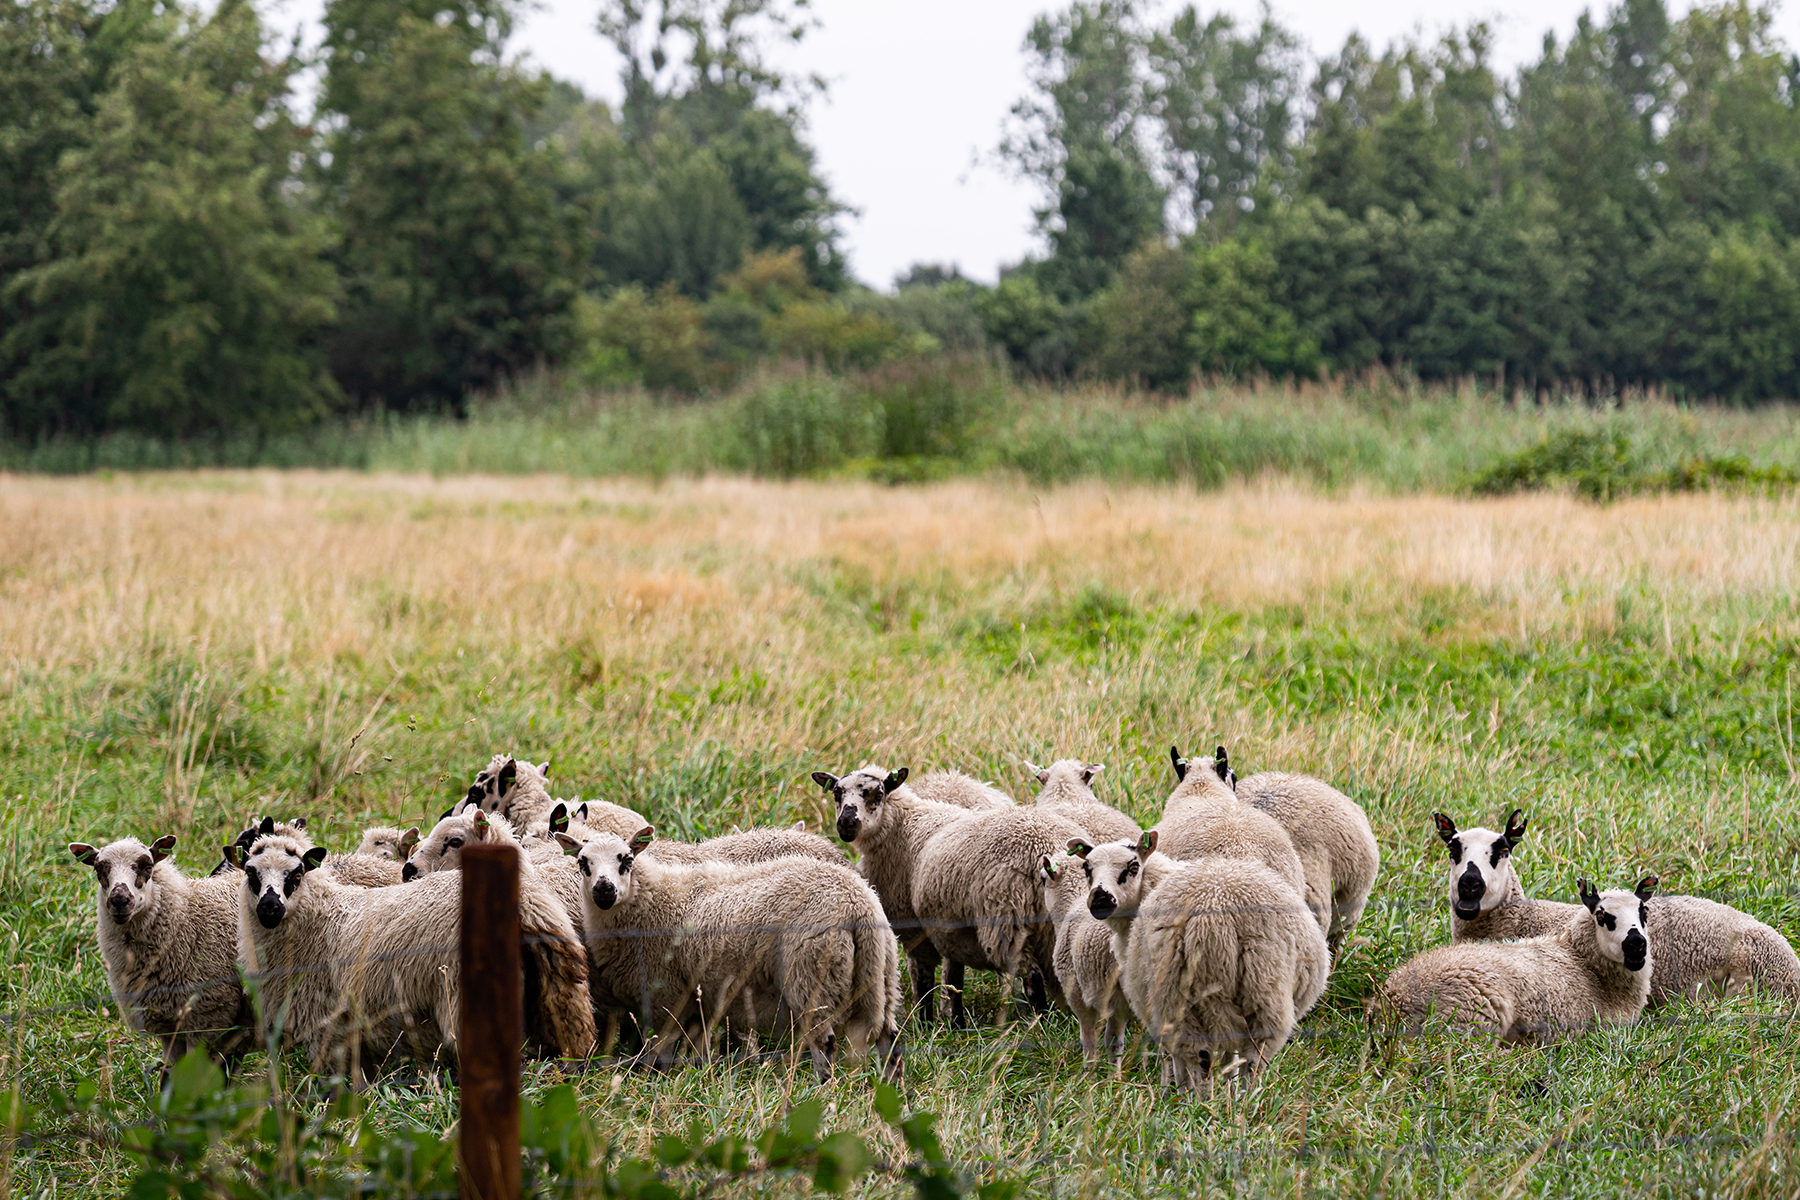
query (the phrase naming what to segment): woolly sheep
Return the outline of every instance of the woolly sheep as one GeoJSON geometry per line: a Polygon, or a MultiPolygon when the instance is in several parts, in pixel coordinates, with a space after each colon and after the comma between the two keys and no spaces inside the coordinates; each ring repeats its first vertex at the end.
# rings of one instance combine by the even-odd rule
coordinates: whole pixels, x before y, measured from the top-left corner
{"type": "Polygon", "coordinates": [[[1065,999],[1078,1021],[1084,1061],[1094,1067],[1100,1060],[1102,1035],[1115,1071],[1122,1067],[1127,1006],[1119,990],[1119,967],[1112,948],[1112,931],[1107,924],[1094,918],[1088,909],[1088,884],[1077,857],[1063,853],[1042,858],[1040,868],[1046,890],[1046,901],[1055,930],[1053,965],[1065,999]]]}
{"type": "Polygon", "coordinates": [[[404,887],[365,889],[343,884],[320,869],[326,852],[288,836],[271,835],[254,842],[239,878],[239,960],[258,985],[262,1035],[304,1048],[314,1068],[361,1078],[379,1068],[400,1047],[422,1061],[454,1060],[459,1012],[460,875],[438,874],[404,887]]]}
{"type": "Polygon", "coordinates": [[[1051,809],[1080,826],[1091,842],[1137,839],[1141,831],[1137,823],[1125,814],[1099,801],[1091,787],[1093,776],[1104,769],[1104,764],[1090,764],[1078,759],[1062,759],[1045,768],[1038,767],[1026,760],[1024,764],[1042,786],[1034,802],[1038,807],[1051,809]]]}
{"type": "Polygon", "coordinates": [[[505,816],[518,828],[526,828],[538,821],[545,819],[556,803],[548,789],[549,761],[535,764],[504,754],[495,754],[488,765],[480,770],[464,798],[446,816],[460,815],[466,808],[477,807],[487,812],[505,816]]]}
{"type": "MultiPolygon", "coordinates": [[[[1246,858],[1262,862],[1305,897],[1306,881],[1303,865],[1286,830],[1273,818],[1239,799],[1222,746],[1213,760],[1190,763],[1172,745],[1171,758],[1179,781],[1156,827],[1160,852],[1176,860],[1192,861],[1207,857],[1246,858]]],[[[1310,907],[1322,931],[1329,928],[1330,915],[1327,906],[1310,907]]]]}
{"type": "Polygon", "coordinates": [[[233,847],[245,852],[258,837],[274,833],[296,837],[311,843],[305,832],[306,822],[305,817],[297,817],[287,822],[277,822],[274,818],[265,816],[259,820],[253,818],[233,841],[222,846],[222,860],[210,871],[214,877],[237,868],[243,854],[234,855],[233,847]]]}
{"type": "Polygon", "coordinates": [[[1643,1011],[1651,990],[1653,943],[1647,931],[1662,919],[1660,900],[1653,922],[1650,903],[1657,879],[1648,875],[1632,890],[1597,891],[1583,878],[1577,885],[1585,907],[1555,934],[1509,942],[1463,942],[1427,951],[1392,971],[1371,1005],[1378,1017],[1395,1018],[1412,1030],[1434,1013],[1453,1022],[1486,1027],[1503,1041],[1549,1043],[1564,1033],[1596,1023],[1630,1023],[1643,1011]]]}
{"type": "Polygon", "coordinates": [[[1276,820],[1288,834],[1304,870],[1306,902],[1314,912],[1328,912],[1327,941],[1334,960],[1344,939],[1350,935],[1366,906],[1380,868],[1380,850],[1364,810],[1346,795],[1315,777],[1278,772],[1261,772],[1238,780],[1235,790],[1238,798],[1276,820]]]}
{"type": "Polygon", "coordinates": [[[1015,803],[1011,797],[992,785],[960,772],[945,770],[934,770],[924,774],[910,786],[917,795],[926,800],[972,810],[982,810],[1013,807],[1015,803]]]}
{"type": "Polygon", "coordinates": [[[253,1015],[236,971],[238,878],[234,875],[189,879],[168,856],[177,839],[169,834],[146,846],[135,838],[121,839],[99,849],[85,843],[70,843],[69,849],[76,859],[94,870],[98,886],[97,931],[102,960],[114,1002],[131,1030],[157,1037],[163,1048],[165,1070],[197,1043],[228,1064],[253,1046],[253,1015]]]}
{"type": "MultiPolygon", "coordinates": [[[[1665,894],[1657,899],[1657,919],[1651,939],[1655,957],[1648,1004],[1653,1009],[1678,998],[1697,1000],[1707,993],[1729,997],[1754,982],[1792,1001],[1800,1000],[1800,959],[1781,932],[1734,908],[1701,897],[1665,894]]],[[[1453,943],[1533,937],[1561,930],[1581,906],[1525,898],[1510,853],[1524,837],[1528,823],[1520,810],[1513,810],[1500,833],[1483,828],[1458,830],[1453,820],[1443,813],[1433,813],[1437,829],[1449,852],[1453,943]]]]}
{"type": "Polygon", "coordinates": [[[420,838],[420,829],[415,825],[403,831],[393,827],[376,826],[365,830],[354,854],[367,856],[402,864],[409,856],[420,838]]]}
{"type": "Polygon", "coordinates": [[[525,853],[508,820],[476,809],[440,821],[407,860],[403,871],[408,882],[439,872],[461,870],[462,849],[471,844],[506,845],[519,859],[519,911],[525,975],[527,1038],[550,1055],[585,1056],[596,1043],[595,1028],[590,1007],[587,957],[575,918],[571,917],[561,878],[565,871],[545,871],[525,853]]]}
{"type": "Polygon", "coordinates": [[[1330,965],[1323,930],[1308,912],[1298,888],[1257,859],[1213,857],[1182,864],[1157,853],[1158,834],[1151,829],[1135,844],[1122,842],[1093,847],[1077,840],[1068,849],[1084,860],[1090,913],[1110,925],[1124,992],[1134,1012],[1164,1052],[1164,1082],[1205,1094],[1213,1077],[1256,1075],[1263,1072],[1325,990],[1330,965]]]}
{"type": "MultiPolygon", "coordinates": [[[[360,849],[349,854],[330,856],[325,867],[342,882],[361,887],[387,887],[403,882],[400,864],[387,854],[365,853],[360,849]]],[[[306,818],[296,818],[290,822],[277,822],[268,816],[253,822],[232,842],[223,847],[223,862],[212,871],[214,875],[240,867],[253,843],[261,837],[277,834],[290,837],[309,849],[314,845],[306,831],[306,818]]],[[[393,834],[396,842],[403,836],[396,830],[377,828],[364,833],[364,842],[375,836],[378,845],[386,835],[393,834]]],[[[408,832],[415,841],[419,831],[415,828],[408,832]]]]}
{"type": "Polygon", "coordinates": [[[821,1081],[828,1079],[840,1040],[860,1055],[873,1045],[882,1056],[884,1073],[893,1079],[900,1068],[895,1049],[899,1011],[898,957],[891,929],[873,889],[846,866],[793,857],[753,864],[676,864],[645,853],[655,834],[648,825],[628,841],[607,833],[582,844],[565,834],[558,837],[577,859],[584,878],[584,929],[593,960],[596,1002],[607,1006],[623,1003],[643,1021],[647,1056],[653,1056],[684,1032],[704,1055],[709,1048],[712,1028],[722,1023],[741,1035],[789,1030],[808,1051],[821,1081]]]}
{"type": "Polygon", "coordinates": [[[858,869],[874,888],[908,952],[921,1018],[931,1021],[938,964],[947,962],[944,977],[952,1022],[963,1024],[962,984],[967,965],[995,969],[1010,975],[1025,971],[1033,1004],[1042,1007],[1053,972],[1054,939],[1036,876],[1040,857],[1058,851],[1080,828],[1051,814],[1014,806],[985,810],[969,810],[924,799],[906,785],[907,768],[891,772],[873,763],[842,777],[818,770],[811,776],[837,803],[837,835],[861,854],[858,869]],[[955,836],[933,843],[954,828],[955,836]]]}

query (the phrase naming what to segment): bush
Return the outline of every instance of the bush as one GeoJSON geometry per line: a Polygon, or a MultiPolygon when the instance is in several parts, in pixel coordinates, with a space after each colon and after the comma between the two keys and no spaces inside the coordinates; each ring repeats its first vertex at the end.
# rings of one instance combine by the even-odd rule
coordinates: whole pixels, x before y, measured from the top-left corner
{"type": "Polygon", "coordinates": [[[980,426],[996,417],[1007,403],[1004,375],[979,357],[958,358],[935,357],[898,361],[857,381],[871,408],[881,417],[880,454],[886,459],[963,457],[972,451],[980,426]]]}
{"type": "Polygon", "coordinates": [[[701,307],[667,285],[652,297],[633,284],[602,300],[584,296],[576,314],[581,348],[577,370],[590,386],[602,388],[637,381],[652,389],[695,393],[716,379],[718,374],[706,355],[709,348],[701,307]]]}
{"type": "Polygon", "coordinates": [[[746,391],[736,404],[732,422],[737,452],[736,465],[762,476],[790,477],[836,467],[848,460],[877,453],[883,439],[883,414],[864,394],[850,392],[840,380],[820,373],[767,381],[746,391]]]}
{"type": "Polygon", "coordinates": [[[1086,313],[1079,306],[1065,305],[1039,285],[1029,274],[1017,273],[1002,279],[996,288],[979,294],[975,302],[987,338],[1004,350],[1013,362],[1031,374],[1046,378],[1068,378],[1078,365],[1086,313]]]}

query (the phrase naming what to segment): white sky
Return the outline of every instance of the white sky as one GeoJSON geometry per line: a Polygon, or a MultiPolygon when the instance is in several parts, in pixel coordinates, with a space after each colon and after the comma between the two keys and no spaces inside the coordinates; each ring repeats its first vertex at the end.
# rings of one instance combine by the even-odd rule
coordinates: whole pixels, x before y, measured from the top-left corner
{"type": "MultiPolygon", "coordinates": [[[[974,279],[993,280],[1000,265],[1018,260],[1035,246],[1031,213],[1038,195],[994,163],[992,152],[1011,104],[1025,91],[1021,43],[1033,17],[1067,0],[813,0],[821,26],[782,61],[830,80],[829,94],[810,108],[810,136],[834,193],[857,211],[843,221],[852,269],[863,282],[883,288],[915,261],[954,263],[974,279]]],[[[1415,31],[1429,36],[1484,18],[1497,30],[1496,63],[1507,70],[1538,55],[1546,29],[1566,40],[1585,4],[1578,0],[1511,0],[1502,12],[1492,0],[1275,0],[1276,19],[1299,35],[1313,58],[1336,50],[1353,29],[1379,47],[1415,31]]],[[[598,98],[616,99],[618,59],[593,29],[594,0],[542,0],[515,35],[512,49],[598,98]]],[[[270,15],[276,29],[315,28],[323,0],[276,0],[270,15]]],[[[1256,18],[1256,0],[1201,5],[1203,13],[1228,10],[1245,20],[1256,18]]],[[[1790,46],[1800,46],[1800,14],[1782,11],[1776,27],[1790,46]]],[[[1166,14],[1178,6],[1166,0],[1152,11],[1166,14]]],[[[1685,12],[1689,4],[1671,0],[1671,12],[1685,12]]],[[[1590,5],[1602,13],[1609,0],[1590,5]]]]}

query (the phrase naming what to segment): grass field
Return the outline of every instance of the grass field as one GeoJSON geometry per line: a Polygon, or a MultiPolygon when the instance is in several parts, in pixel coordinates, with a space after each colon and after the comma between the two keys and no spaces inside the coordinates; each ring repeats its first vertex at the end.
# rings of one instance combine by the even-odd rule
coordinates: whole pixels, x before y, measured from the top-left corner
{"type": "MultiPolygon", "coordinates": [[[[0,1073],[31,1102],[85,1079],[122,1098],[145,1097],[155,1055],[91,1002],[106,992],[94,942],[92,880],[62,844],[176,832],[190,873],[252,812],[305,812],[322,844],[343,848],[365,822],[433,818],[496,748],[549,759],[563,789],[632,805],[676,837],[828,815],[806,772],[860,764],[961,767],[1026,793],[1020,760],[1080,755],[1106,762],[1100,796],[1150,823],[1172,784],[1166,751],[1228,744],[1240,772],[1276,767],[1326,776],[1368,809],[1385,857],[1373,904],[1320,1005],[1257,1092],[1209,1102],[1162,1098],[1141,1068],[1114,1082],[1082,1073],[1072,1017],[1022,1018],[975,972],[976,1031],[908,1028],[908,1103],[942,1114],[945,1145],[969,1168],[1030,1178],[1032,1194],[1793,1195],[1800,1186],[1800,1039],[1775,1002],[1746,996],[1539,1050],[1504,1050],[1473,1034],[1372,1043],[1361,1020],[1363,1000],[1389,967],[1449,935],[1434,808],[1474,825],[1523,806],[1534,824],[1518,865],[1533,894],[1569,899],[1577,873],[1617,886],[1655,869],[1668,889],[1725,898],[1792,934],[1800,927],[1800,837],[1792,702],[1800,634],[1800,500],[1702,494],[1637,498],[1602,507],[1552,493],[1479,501],[1272,482],[1192,488],[968,481],[895,488],[855,482],[574,482],[558,477],[207,473],[73,478],[0,476],[0,1011],[0,1073]]],[[[755,1129],[816,1087],[805,1073],[765,1065],[643,1076],[591,1070],[577,1084],[632,1153],[667,1131],[755,1129]]],[[[117,1152],[54,1135],[0,1162],[0,1195],[117,1194],[117,1152]]],[[[434,1082],[382,1085],[374,1099],[383,1121],[442,1129],[455,1118],[455,1093],[434,1082]]],[[[868,1075],[846,1071],[826,1090],[836,1127],[872,1127],[868,1075]]],[[[535,1065],[527,1089],[549,1087],[559,1069],[535,1065]]]]}

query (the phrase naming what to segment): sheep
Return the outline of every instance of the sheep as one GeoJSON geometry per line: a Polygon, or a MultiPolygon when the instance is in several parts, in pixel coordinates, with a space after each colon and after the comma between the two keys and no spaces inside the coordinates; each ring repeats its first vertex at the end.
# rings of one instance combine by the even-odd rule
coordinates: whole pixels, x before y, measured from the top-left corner
{"type": "Polygon", "coordinates": [[[169,857],[177,837],[169,834],[146,846],[135,838],[122,839],[99,849],[80,841],[67,847],[76,859],[94,870],[98,885],[98,942],[112,998],[130,1029],[153,1036],[162,1044],[164,1073],[197,1043],[229,1067],[254,1044],[254,1018],[236,969],[236,876],[188,878],[169,857]]]}
{"type": "Polygon", "coordinates": [[[838,807],[836,832],[862,855],[858,870],[874,887],[908,952],[921,1019],[931,1021],[938,964],[946,961],[944,980],[953,1024],[965,1023],[961,986],[968,966],[1026,975],[1030,1003],[1041,1010],[1048,1002],[1048,986],[1054,979],[1054,935],[1036,878],[1040,857],[1058,851],[1080,828],[1054,814],[1015,806],[975,811],[926,800],[906,785],[907,768],[891,772],[870,763],[843,777],[816,770],[813,781],[832,793],[838,807]]]}
{"type": "MultiPolygon", "coordinates": [[[[1792,1002],[1800,1000],[1800,960],[1782,933],[1735,908],[1697,896],[1665,895],[1657,900],[1658,919],[1651,940],[1655,953],[1648,1005],[1653,1009],[1680,998],[1699,1000],[1705,993],[1730,996],[1754,982],[1792,1002]]],[[[1449,849],[1453,943],[1533,937],[1556,932],[1581,910],[1579,905],[1526,899],[1510,856],[1529,825],[1520,810],[1513,810],[1500,833],[1483,828],[1458,830],[1453,820],[1442,812],[1433,814],[1439,836],[1449,849]]]]}
{"type": "MultiPolygon", "coordinates": [[[[528,1040],[554,1055],[586,1056],[597,1040],[589,1001],[588,962],[575,917],[571,917],[563,878],[568,872],[559,865],[546,869],[525,852],[507,819],[476,809],[440,821],[406,861],[402,872],[408,882],[442,871],[460,871],[463,847],[477,843],[508,846],[519,858],[519,915],[523,942],[528,1040]]],[[[576,896],[575,912],[582,911],[576,896]]]]}
{"type": "MultiPolygon", "coordinates": [[[[1171,756],[1178,782],[1156,827],[1160,852],[1175,860],[1190,861],[1207,857],[1246,858],[1262,862],[1305,897],[1307,893],[1304,868],[1288,833],[1275,819],[1238,799],[1234,779],[1221,746],[1211,762],[1190,763],[1172,745],[1171,756]]],[[[1327,905],[1309,906],[1323,931],[1329,929],[1330,916],[1327,905]]]]}
{"type": "Polygon", "coordinates": [[[1350,935],[1364,910],[1380,869],[1380,850],[1367,817],[1361,807],[1337,789],[1314,777],[1278,772],[1261,772],[1237,780],[1236,796],[1277,821],[1288,834],[1304,870],[1306,901],[1313,912],[1328,912],[1327,940],[1334,962],[1345,939],[1350,935]]]}
{"type": "Polygon", "coordinates": [[[992,785],[960,772],[945,770],[935,770],[924,774],[911,785],[914,792],[923,799],[972,810],[980,810],[1013,807],[1015,803],[1011,797],[992,785]]]}
{"type": "Polygon", "coordinates": [[[1186,1083],[1202,1096],[1215,1076],[1254,1077],[1263,1072],[1325,990],[1330,965],[1323,930],[1306,907],[1298,887],[1257,859],[1214,856],[1183,864],[1157,853],[1159,835],[1153,828],[1138,840],[1092,847],[1078,839],[1068,849],[1084,861],[1089,911],[1111,927],[1122,987],[1133,1010],[1162,1048],[1164,1085],[1186,1083]]]}
{"type": "Polygon", "coordinates": [[[438,874],[404,887],[365,889],[342,883],[320,869],[327,852],[284,835],[268,835],[253,843],[239,879],[239,957],[250,978],[258,983],[263,1037],[303,1046],[314,1068],[364,1078],[370,1063],[378,1067],[402,1046],[416,1059],[454,1061],[459,1013],[460,875],[438,874]]]}
{"type": "Polygon", "coordinates": [[[491,814],[503,815],[518,828],[526,828],[547,818],[557,802],[550,794],[548,786],[550,762],[535,764],[504,754],[495,754],[488,765],[479,772],[464,798],[445,815],[459,815],[467,808],[477,807],[491,814]]]}
{"type": "MultiPolygon", "coordinates": [[[[402,883],[401,867],[390,853],[367,853],[360,846],[357,852],[329,857],[326,867],[342,882],[362,887],[383,887],[402,883]]],[[[263,817],[260,822],[252,821],[233,842],[222,846],[223,860],[211,873],[217,875],[240,867],[254,841],[263,836],[278,834],[291,837],[310,849],[313,844],[306,831],[306,818],[296,818],[290,822],[276,822],[273,818],[263,817]]],[[[365,832],[363,845],[386,846],[390,840],[398,850],[398,842],[406,836],[395,830],[379,827],[365,832]]],[[[409,831],[412,840],[416,841],[418,833],[416,827],[409,831]]]]}
{"type": "Polygon", "coordinates": [[[1111,928],[1088,912],[1088,886],[1083,872],[1074,868],[1080,859],[1065,853],[1042,857],[1040,869],[1046,891],[1046,903],[1055,927],[1054,968],[1066,1002],[1077,1018],[1084,1061],[1092,1068],[1100,1061],[1102,1033],[1115,1073],[1122,1067],[1127,1006],[1119,990],[1119,966],[1113,952],[1111,928]]]}
{"type": "Polygon", "coordinates": [[[393,827],[376,826],[365,830],[355,853],[402,864],[409,856],[420,838],[420,829],[415,825],[403,831],[393,827]]]}
{"type": "MultiPolygon", "coordinates": [[[[1651,902],[1658,879],[1653,875],[1642,878],[1634,890],[1596,891],[1585,878],[1577,882],[1584,908],[1558,933],[1509,942],[1463,942],[1428,950],[1392,971],[1371,1004],[1372,1015],[1416,1029],[1433,1013],[1454,1023],[1485,1027],[1504,1042],[1548,1044],[1565,1033],[1595,1024],[1630,1024],[1643,1010],[1650,996],[1653,965],[1651,902]]],[[[1663,919],[1659,899],[1655,924],[1663,919]]]]}
{"type": "Polygon", "coordinates": [[[607,833],[581,844],[565,833],[557,836],[582,870],[585,937],[594,962],[595,1002],[634,1011],[643,1023],[648,1058],[680,1033],[699,1028],[696,1049],[709,1050],[711,1029],[722,1020],[744,1035],[790,1029],[808,1051],[821,1082],[829,1078],[840,1038],[857,1054],[874,1045],[882,1057],[884,1076],[896,1079],[900,1064],[895,1048],[899,1010],[898,958],[893,935],[875,891],[848,867],[793,857],[752,864],[668,862],[646,852],[656,831],[647,825],[629,841],[607,833]]]}
{"type": "Polygon", "coordinates": [[[1136,840],[1142,830],[1129,816],[1099,801],[1091,788],[1092,777],[1105,768],[1101,763],[1090,764],[1073,758],[1055,761],[1048,768],[1040,768],[1027,761],[1023,763],[1042,786],[1034,802],[1038,807],[1052,809],[1081,827],[1091,841],[1136,840]]]}
{"type": "Polygon", "coordinates": [[[260,836],[277,833],[306,839],[306,817],[297,817],[287,822],[276,822],[274,818],[265,816],[259,820],[253,818],[231,843],[222,846],[222,860],[212,869],[211,874],[217,876],[238,868],[238,863],[234,859],[232,846],[244,851],[260,836]]]}

